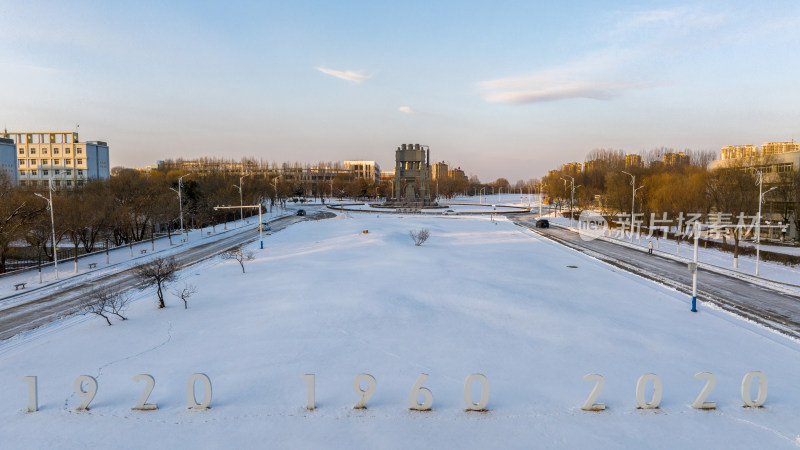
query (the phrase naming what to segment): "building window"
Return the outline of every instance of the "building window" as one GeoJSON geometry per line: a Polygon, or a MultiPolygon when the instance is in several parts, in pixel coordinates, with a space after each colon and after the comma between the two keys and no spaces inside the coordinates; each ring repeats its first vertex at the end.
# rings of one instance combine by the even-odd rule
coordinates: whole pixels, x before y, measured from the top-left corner
{"type": "Polygon", "coordinates": [[[25,164],[25,160],[19,160],[19,166],[24,166],[25,164]]]}
{"type": "Polygon", "coordinates": [[[76,162],[76,164],[80,165],[83,164],[83,160],[81,159],[77,159],[76,162]]]}
{"type": "Polygon", "coordinates": [[[42,165],[46,165],[48,161],[47,159],[42,159],[41,162],[42,165]]]}
{"type": "Polygon", "coordinates": [[[24,176],[25,175],[25,171],[24,170],[20,170],[19,172],[20,176],[24,176]]]}
{"type": "Polygon", "coordinates": [[[54,175],[59,175],[60,173],[60,171],[58,170],[54,170],[54,175]]]}
{"type": "Polygon", "coordinates": [[[36,161],[38,160],[32,159],[29,161],[29,165],[34,166],[32,165],[36,165],[36,161]]]}
{"type": "Polygon", "coordinates": [[[76,154],[81,154],[83,153],[83,149],[81,148],[77,148],[76,152],[78,153],[76,154]]]}
{"type": "Polygon", "coordinates": [[[71,172],[73,171],[70,170],[65,170],[65,175],[70,176],[71,176],[71,172]]]}
{"type": "Polygon", "coordinates": [[[78,170],[77,173],[77,175],[83,175],[83,170],[78,170]]]}
{"type": "Polygon", "coordinates": [[[22,155],[24,154],[24,149],[22,148],[19,149],[19,154],[22,155]]]}
{"type": "Polygon", "coordinates": [[[49,171],[47,170],[43,170],[43,175],[49,175],[49,171]]]}
{"type": "Polygon", "coordinates": [[[66,154],[70,154],[71,153],[71,149],[70,148],[66,148],[65,151],[66,154]]]}
{"type": "Polygon", "coordinates": [[[65,183],[67,186],[71,186],[72,185],[72,181],[70,180],[66,180],[65,183]]]}
{"type": "Polygon", "coordinates": [[[65,159],[65,165],[71,165],[71,159],[65,159]]]}
{"type": "Polygon", "coordinates": [[[53,152],[53,154],[59,154],[59,149],[54,149],[53,152]]]}
{"type": "Polygon", "coordinates": [[[48,152],[48,148],[47,150],[46,148],[42,150],[42,154],[47,154],[48,152]]]}
{"type": "Polygon", "coordinates": [[[53,162],[54,165],[58,165],[60,164],[60,160],[56,159],[54,159],[53,162]]]}
{"type": "Polygon", "coordinates": [[[32,148],[31,150],[30,148],[30,154],[36,154],[36,149],[32,148]]]}
{"type": "Polygon", "coordinates": [[[37,171],[35,170],[31,170],[31,175],[37,175],[37,171]]]}

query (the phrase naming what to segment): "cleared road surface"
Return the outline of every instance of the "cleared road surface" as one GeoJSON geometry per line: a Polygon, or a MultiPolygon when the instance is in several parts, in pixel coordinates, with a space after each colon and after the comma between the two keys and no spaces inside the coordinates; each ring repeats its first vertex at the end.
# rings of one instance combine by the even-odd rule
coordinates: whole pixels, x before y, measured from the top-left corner
{"type": "MultiPolygon", "coordinates": [[[[737,278],[714,272],[703,270],[701,264],[698,272],[697,299],[710,302],[724,309],[797,338],[800,338],[800,297],[784,293],[737,278]]],[[[669,286],[687,294],[687,310],[690,306],[692,283],[692,276],[685,263],[628,247],[599,239],[588,241],[584,241],[577,232],[561,228],[536,229],[534,216],[509,217],[515,224],[530,229],[559,243],[618,267],[669,286]]]]}
{"type": "MultiPolygon", "coordinates": [[[[74,279],[67,279],[61,282],[62,287],[45,295],[39,295],[34,291],[25,294],[25,296],[8,299],[0,303],[0,340],[6,340],[22,332],[37,328],[65,316],[80,312],[84,305],[84,299],[92,292],[106,286],[113,285],[123,290],[127,290],[140,287],[141,283],[136,277],[133,269],[124,269],[117,272],[92,277],[90,272],[76,283],[74,279]],[[6,307],[4,303],[14,305],[6,307]]],[[[188,248],[174,255],[181,269],[215,256],[229,249],[257,239],[254,227],[248,227],[231,232],[227,236],[188,248]]],[[[272,234],[306,218],[294,216],[286,216],[270,222],[272,234]]],[[[323,212],[314,214],[310,212],[309,219],[332,217],[334,214],[323,212]]]]}

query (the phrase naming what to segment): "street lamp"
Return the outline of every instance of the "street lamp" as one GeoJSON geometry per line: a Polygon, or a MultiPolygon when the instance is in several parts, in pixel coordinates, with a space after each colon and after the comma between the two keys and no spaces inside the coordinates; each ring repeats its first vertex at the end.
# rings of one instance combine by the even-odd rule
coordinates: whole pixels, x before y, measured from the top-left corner
{"type": "Polygon", "coordinates": [[[482,206],[483,202],[483,196],[486,189],[486,187],[483,187],[479,192],[479,197],[480,203],[482,206]]]}
{"type": "Polygon", "coordinates": [[[237,185],[233,185],[233,187],[235,187],[239,190],[240,196],[240,213],[241,223],[242,227],[244,225],[243,210],[243,193],[242,189],[243,183],[243,178],[247,176],[249,176],[249,174],[245,174],[245,175],[240,176],[240,182],[238,186],[237,185]]]}
{"type": "Polygon", "coordinates": [[[633,242],[633,238],[635,221],[634,208],[635,210],[635,195],[638,190],[644,187],[644,185],[640,186],[641,187],[636,188],[635,183],[635,175],[625,171],[620,171],[632,177],[631,185],[632,187],[632,201],[631,224],[631,242],[633,242]]]}
{"type": "Polygon", "coordinates": [[[763,200],[763,196],[767,193],[777,188],[777,186],[771,188],[765,192],[762,192],[763,188],[763,171],[760,169],[756,169],[748,165],[746,167],[751,169],[758,174],[759,194],[759,203],[756,227],[756,242],[757,246],[755,275],[758,276],[759,274],[760,238],[760,227],[762,206],[763,200]]]}
{"type": "Polygon", "coordinates": [[[54,213],[52,199],[52,179],[50,179],[48,184],[49,188],[49,199],[38,193],[35,193],[35,195],[44,199],[48,204],[51,214],[52,240],[55,275],[56,280],[58,280],[57,253],[55,236],[54,217],[54,213]]]}
{"type": "MultiPolygon", "coordinates": [[[[183,236],[184,232],[183,222],[182,205],[182,179],[187,176],[192,174],[187,174],[178,178],[178,190],[171,188],[169,189],[178,193],[179,200],[180,222],[181,235],[183,236]]],[[[188,241],[188,234],[185,236],[188,241]]]]}
{"type": "MultiPolygon", "coordinates": [[[[572,176],[566,175],[565,176],[570,179],[571,187],[571,192],[570,213],[570,227],[574,226],[573,225],[573,210],[574,194],[575,190],[574,179],[572,176]]],[[[566,179],[562,177],[561,179],[565,181],[565,185],[567,181],[566,179]]]]}

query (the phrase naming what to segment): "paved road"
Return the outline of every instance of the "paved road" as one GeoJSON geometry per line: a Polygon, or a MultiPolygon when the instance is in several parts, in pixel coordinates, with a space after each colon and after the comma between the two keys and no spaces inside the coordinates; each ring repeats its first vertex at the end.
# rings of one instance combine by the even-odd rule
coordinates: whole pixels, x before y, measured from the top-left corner
{"type": "MultiPolygon", "coordinates": [[[[83,307],[84,299],[93,291],[112,284],[124,291],[142,286],[134,273],[134,269],[120,269],[120,271],[94,276],[90,273],[78,280],[72,278],[64,280],[57,292],[44,295],[32,291],[24,296],[13,299],[13,306],[4,307],[3,303],[12,304],[10,300],[0,302],[0,340],[6,340],[18,334],[47,324],[60,318],[80,311],[83,307]]],[[[231,248],[257,239],[254,227],[248,227],[238,231],[230,232],[227,236],[195,246],[190,247],[175,255],[176,260],[181,268],[187,267],[217,255],[231,248]]],[[[326,218],[335,215],[327,212],[311,213],[307,218],[292,216],[283,217],[271,222],[271,233],[275,233],[301,220],[326,218]]]]}
{"type": "MultiPolygon", "coordinates": [[[[716,304],[722,308],[800,339],[800,297],[787,294],[737,278],[714,272],[702,270],[702,264],[698,274],[698,299],[716,304]]],[[[687,294],[687,308],[691,300],[692,277],[685,263],[621,245],[598,239],[591,241],[585,241],[575,232],[560,228],[536,229],[534,225],[536,219],[531,216],[509,218],[516,224],[530,229],[566,246],[626,270],[657,281],[687,294]]]]}

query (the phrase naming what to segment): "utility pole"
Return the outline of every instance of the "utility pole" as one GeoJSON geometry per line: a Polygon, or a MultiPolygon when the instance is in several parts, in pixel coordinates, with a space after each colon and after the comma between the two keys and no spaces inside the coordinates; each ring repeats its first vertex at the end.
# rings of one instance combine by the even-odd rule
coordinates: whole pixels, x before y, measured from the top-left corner
{"type": "Polygon", "coordinates": [[[35,193],[35,195],[40,197],[47,201],[50,209],[52,233],[52,240],[53,254],[55,275],[55,279],[58,280],[57,252],[55,235],[54,218],[54,210],[53,206],[52,197],[53,187],[52,178],[50,178],[48,182],[49,199],[45,197],[38,193],[35,193]]]}
{"type": "Polygon", "coordinates": [[[624,173],[632,177],[631,185],[632,187],[632,201],[631,224],[631,236],[630,240],[633,242],[634,229],[635,223],[635,216],[634,212],[635,206],[635,195],[638,190],[644,187],[644,185],[637,188],[635,185],[635,175],[625,171],[621,171],[624,173]]]}

